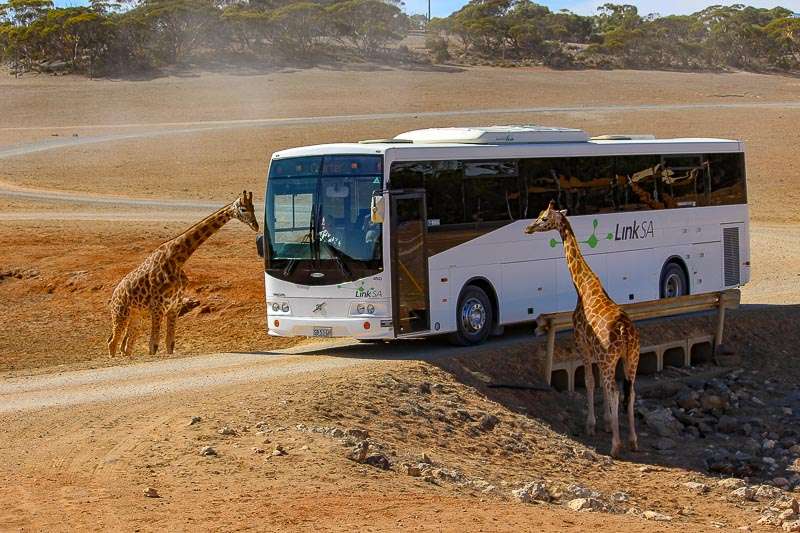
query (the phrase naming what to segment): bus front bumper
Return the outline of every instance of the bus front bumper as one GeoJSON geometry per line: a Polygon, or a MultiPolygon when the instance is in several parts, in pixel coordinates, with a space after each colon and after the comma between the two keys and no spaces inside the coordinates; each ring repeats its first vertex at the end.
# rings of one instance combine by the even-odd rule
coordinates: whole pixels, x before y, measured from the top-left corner
{"type": "Polygon", "coordinates": [[[352,337],[360,339],[394,339],[394,330],[391,318],[369,317],[328,318],[283,316],[267,316],[268,335],[286,337],[298,336],[317,337],[352,337]]]}

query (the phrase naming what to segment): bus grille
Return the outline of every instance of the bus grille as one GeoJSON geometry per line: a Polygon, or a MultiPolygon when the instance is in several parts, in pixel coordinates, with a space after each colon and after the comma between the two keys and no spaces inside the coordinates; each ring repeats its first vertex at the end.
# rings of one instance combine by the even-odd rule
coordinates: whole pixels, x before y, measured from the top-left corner
{"type": "Polygon", "coordinates": [[[723,243],[724,265],[724,276],[725,286],[734,286],[740,284],[740,269],[739,246],[739,228],[734,227],[732,228],[723,228],[723,243]]]}

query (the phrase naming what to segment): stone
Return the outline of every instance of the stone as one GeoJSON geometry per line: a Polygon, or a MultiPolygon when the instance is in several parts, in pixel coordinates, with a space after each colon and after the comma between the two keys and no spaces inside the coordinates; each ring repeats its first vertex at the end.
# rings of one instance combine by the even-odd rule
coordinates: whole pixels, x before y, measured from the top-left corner
{"type": "Polygon", "coordinates": [[[231,436],[236,435],[236,431],[234,429],[227,426],[222,427],[218,432],[220,435],[231,436]]]}
{"type": "Polygon", "coordinates": [[[719,419],[717,426],[718,431],[725,433],[732,434],[737,432],[741,427],[740,421],[736,418],[732,416],[726,415],[722,415],[719,419]]]}
{"type": "Polygon", "coordinates": [[[800,520],[796,521],[783,523],[781,527],[783,531],[788,532],[800,532],[800,520]]]}
{"type": "Polygon", "coordinates": [[[630,495],[626,492],[618,491],[611,494],[611,500],[616,503],[627,503],[630,499],[630,495]]]}
{"type": "Polygon", "coordinates": [[[694,409],[700,407],[700,402],[699,400],[700,396],[698,392],[687,388],[681,390],[678,395],[676,401],[677,405],[686,410],[694,409]]]}
{"type": "Polygon", "coordinates": [[[151,487],[149,487],[144,490],[144,496],[150,498],[159,498],[160,496],[156,489],[151,487]]]}
{"type": "Polygon", "coordinates": [[[701,398],[701,405],[704,410],[722,410],[726,408],[727,402],[721,396],[714,394],[704,394],[701,398]]]}
{"type": "Polygon", "coordinates": [[[422,453],[420,457],[420,463],[422,463],[426,465],[430,465],[434,463],[433,462],[427,453],[422,453]]]}
{"type": "Polygon", "coordinates": [[[646,424],[654,430],[659,436],[666,437],[674,437],[679,435],[683,428],[681,424],[673,415],[669,409],[665,408],[659,408],[649,411],[643,411],[643,416],[646,424]]]}
{"type": "Polygon", "coordinates": [[[360,440],[364,440],[369,438],[369,434],[367,430],[358,428],[349,428],[344,431],[345,436],[360,440]]]}
{"type": "Polygon", "coordinates": [[[253,453],[258,454],[264,454],[265,452],[264,448],[254,447],[252,449],[253,453]]]}
{"type": "Polygon", "coordinates": [[[479,428],[484,431],[489,431],[493,430],[495,426],[499,423],[499,419],[495,416],[491,414],[484,414],[480,419],[478,423],[479,428]]]}
{"type": "Polygon", "coordinates": [[[210,446],[206,446],[201,449],[200,454],[202,456],[217,456],[218,454],[216,450],[212,447],[210,446]]]}
{"type": "Polygon", "coordinates": [[[735,490],[730,493],[734,498],[740,499],[746,501],[754,501],[756,492],[752,487],[747,486],[743,486],[735,490]]]}
{"type": "Polygon", "coordinates": [[[695,482],[687,482],[682,485],[686,488],[691,492],[698,494],[703,494],[709,491],[709,487],[703,483],[695,482]]]}
{"type": "Polygon", "coordinates": [[[601,494],[586,487],[572,483],[563,488],[560,497],[567,497],[571,499],[575,499],[600,498],[601,494]]]}
{"type": "Polygon", "coordinates": [[[518,489],[512,491],[512,495],[521,503],[548,502],[552,499],[547,487],[542,481],[533,481],[535,482],[530,482],[518,489]]]}
{"type": "Polygon", "coordinates": [[[745,481],[737,478],[726,478],[717,482],[717,486],[723,489],[732,490],[738,489],[746,486],[745,481]]]}
{"type": "Polygon", "coordinates": [[[673,519],[670,516],[650,510],[642,512],[642,515],[645,519],[655,521],[670,521],[673,519]]]}
{"type": "Polygon", "coordinates": [[[192,416],[188,424],[190,426],[198,423],[202,420],[200,416],[192,416]]]}
{"type": "Polygon", "coordinates": [[[376,452],[368,455],[364,463],[377,468],[384,470],[389,470],[391,467],[391,463],[388,457],[384,454],[380,452],[376,452]]]}
{"type": "Polygon", "coordinates": [[[776,487],[785,488],[789,486],[789,480],[783,477],[777,477],[772,480],[772,482],[776,487]]]}
{"type": "Polygon", "coordinates": [[[601,511],[605,509],[605,504],[597,498],[593,498],[578,498],[571,500],[567,503],[567,507],[572,510],[578,512],[584,512],[601,511]]]}
{"type": "Polygon", "coordinates": [[[417,465],[412,465],[406,464],[405,467],[405,473],[410,476],[413,477],[420,477],[422,474],[422,469],[417,465]]]}
{"type": "Polygon", "coordinates": [[[287,453],[284,448],[280,445],[277,445],[271,454],[274,457],[282,456],[287,455],[287,453]]]}
{"type": "Polygon", "coordinates": [[[782,521],[794,521],[797,517],[797,513],[792,509],[786,509],[779,513],[778,518],[782,521]]]}
{"type": "Polygon", "coordinates": [[[419,389],[420,393],[425,394],[431,394],[431,384],[428,382],[423,382],[419,384],[419,389]]]}
{"type": "Polygon", "coordinates": [[[783,495],[783,491],[779,488],[768,485],[762,485],[755,486],[755,497],[761,499],[773,499],[781,497],[783,495]]]}
{"type": "Polygon", "coordinates": [[[794,415],[793,414],[793,412],[792,408],[787,407],[783,407],[782,410],[783,415],[790,416],[794,415]]]}
{"type": "Polygon", "coordinates": [[[664,451],[667,450],[671,450],[675,448],[676,444],[674,440],[670,438],[666,437],[660,437],[654,445],[654,448],[664,451]]]}
{"type": "Polygon", "coordinates": [[[456,414],[461,420],[466,421],[470,421],[474,420],[473,416],[465,409],[457,409],[455,412],[456,414]]]}
{"type": "Polygon", "coordinates": [[[765,439],[762,443],[762,449],[767,450],[771,450],[775,448],[776,442],[775,440],[767,439],[765,439]]]}

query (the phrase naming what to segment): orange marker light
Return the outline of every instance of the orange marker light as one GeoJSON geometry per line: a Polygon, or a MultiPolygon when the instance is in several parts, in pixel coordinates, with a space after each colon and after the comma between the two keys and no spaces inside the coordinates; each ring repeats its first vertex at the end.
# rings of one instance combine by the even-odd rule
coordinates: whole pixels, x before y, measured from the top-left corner
{"type": "Polygon", "coordinates": [[[277,329],[278,328],[280,324],[279,320],[275,319],[277,320],[274,320],[274,325],[277,329]]]}
{"type": "Polygon", "coordinates": [[[365,330],[369,330],[371,326],[370,322],[364,322],[363,326],[365,330]]]}

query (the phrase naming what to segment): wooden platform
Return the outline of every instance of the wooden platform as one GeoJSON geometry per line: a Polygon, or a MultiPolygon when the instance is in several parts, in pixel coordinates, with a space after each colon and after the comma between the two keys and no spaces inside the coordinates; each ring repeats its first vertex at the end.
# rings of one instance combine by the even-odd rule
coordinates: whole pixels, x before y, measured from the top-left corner
{"type": "MultiPolygon", "coordinates": [[[[714,348],[722,343],[724,328],[725,310],[738,308],[740,300],[740,290],[735,289],[718,292],[694,295],[623,305],[624,310],[635,321],[641,321],[708,311],[716,311],[715,331],[704,335],[695,335],[685,338],[668,340],[662,343],[641,346],[640,369],[646,364],[655,371],[663,370],[665,363],[681,366],[690,366],[693,359],[703,360],[712,358],[714,348]]],[[[583,368],[583,363],[579,358],[555,362],[553,360],[556,332],[572,330],[572,311],[568,312],[544,314],[537,317],[536,335],[547,335],[544,377],[548,384],[552,384],[554,372],[567,373],[566,388],[571,391],[575,391],[576,377],[583,368]]]]}

